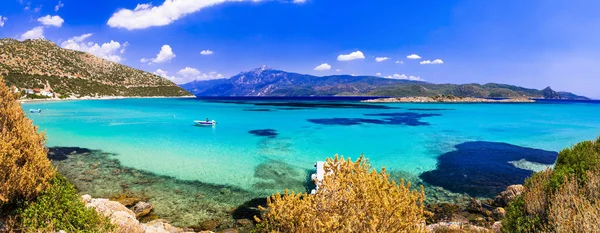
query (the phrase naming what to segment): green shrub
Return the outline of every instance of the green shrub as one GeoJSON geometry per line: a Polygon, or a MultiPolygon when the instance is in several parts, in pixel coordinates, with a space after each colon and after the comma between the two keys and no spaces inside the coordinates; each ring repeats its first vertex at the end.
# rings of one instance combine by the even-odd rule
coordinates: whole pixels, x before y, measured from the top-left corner
{"type": "Polygon", "coordinates": [[[50,232],[58,230],[64,230],[68,232],[110,232],[113,228],[108,219],[99,215],[94,209],[85,207],[73,185],[68,182],[63,176],[58,175],[51,180],[51,187],[39,195],[35,200],[25,203],[21,209],[17,210],[19,224],[23,231],[28,232],[50,232]]]}
{"type": "Polygon", "coordinates": [[[557,189],[564,181],[565,177],[571,174],[575,175],[576,178],[581,185],[586,182],[586,172],[600,163],[600,137],[595,141],[589,141],[581,142],[571,148],[567,148],[560,152],[556,163],[554,175],[551,179],[551,182],[553,189],[557,189]]]}
{"type": "Polygon", "coordinates": [[[526,213],[526,209],[525,202],[522,197],[518,197],[510,203],[506,210],[506,214],[505,218],[502,223],[502,233],[523,233],[544,232],[545,226],[545,220],[538,215],[530,215],[526,213]]]}
{"type": "Polygon", "coordinates": [[[536,173],[525,182],[525,191],[522,196],[510,203],[503,223],[502,232],[511,233],[544,232],[587,232],[595,227],[600,218],[600,138],[595,141],[588,141],[579,143],[571,148],[565,149],[559,153],[554,170],[550,169],[536,173]]]}

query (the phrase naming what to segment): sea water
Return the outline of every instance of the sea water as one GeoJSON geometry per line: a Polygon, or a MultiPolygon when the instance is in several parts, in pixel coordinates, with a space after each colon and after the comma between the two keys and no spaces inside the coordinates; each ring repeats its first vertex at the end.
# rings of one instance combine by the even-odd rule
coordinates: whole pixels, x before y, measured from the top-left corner
{"type": "Polygon", "coordinates": [[[124,166],[178,179],[229,186],[260,193],[283,191],[284,187],[259,185],[274,181],[260,174],[265,165],[279,164],[302,171],[297,178],[302,179],[312,172],[314,163],[338,154],[353,158],[365,155],[373,166],[416,176],[433,171],[444,163],[450,164],[444,169],[467,169],[473,174],[484,173],[490,163],[467,168],[461,156],[470,156],[474,161],[500,157],[498,164],[524,170],[538,170],[549,165],[548,151],[554,153],[581,141],[595,139],[600,133],[600,105],[596,102],[541,101],[537,103],[427,104],[402,103],[376,104],[361,103],[354,99],[335,98],[313,99],[210,98],[206,99],[134,99],[43,102],[23,103],[23,109],[42,109],[42,114],[28,113],[28,117],[46,133],[49,147],[64,146],[96,149],[116,154],[115,158],[124,166]],[[216,126],[196,126],[194,121],[208,119],[219,122],[216,126]],[[468,145],[465,153],[457,152],[460,145],[468,145]]]}

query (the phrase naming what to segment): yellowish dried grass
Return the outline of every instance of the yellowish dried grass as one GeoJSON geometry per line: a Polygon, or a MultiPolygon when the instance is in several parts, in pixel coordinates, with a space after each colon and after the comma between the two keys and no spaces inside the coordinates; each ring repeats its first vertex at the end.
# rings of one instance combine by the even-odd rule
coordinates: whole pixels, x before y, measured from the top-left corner
{"type": "Polygon", "coordinates": [[[319,186],[320,190],[315,195],[288,193],[281,195],[277,194],[269,198],[266,212],[263,216],[262,223],[266,232],[361,232],[366,233],[373,232],[425,232],[423,215],[424,211],[423,202],[425,198],[422,186],[420,192],[410,190],[410,183],[406,184],[402,181],[398,184],[390,180],[384,168],[379,173],[370,167],[366,159],[362,156],[355,161],[337,156],[333,159],[328,159],[325,165],[326,176],[319,186]]]}
{"type": "Polygon", "coordinates": [[[55,175],[55,171],[47,157],[47,150],[45,147],[45,137],[43,133],[39,133],[36,128],[24,113],[19,102],[17,102],[16,98],[4,84],[4,80],[0,77],[0,206],[14,199],[31,199],[46,188],[49,184],[49,180],[55,175]]]}

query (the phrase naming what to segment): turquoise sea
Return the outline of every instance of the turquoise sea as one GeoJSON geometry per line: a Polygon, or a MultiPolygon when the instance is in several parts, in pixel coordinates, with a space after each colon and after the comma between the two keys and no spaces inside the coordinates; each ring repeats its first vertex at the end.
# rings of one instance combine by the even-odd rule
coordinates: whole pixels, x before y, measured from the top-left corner
{"type": "Polygon", "coordinates": [[[212,98],[208,99],[126,99],[23,103],[23,109],[42,109],[42,114],[27,114],[40,129],[46,131],[50,147],[81,147],[110,153],[122,166],[186,182],[197,182],[253,193],[249,196],[263,196],[289,188],[303,192],[315,162],[338,154],[354,158],[364,154],[375,168],[385,167],[400,177],[412,177],[422,184],[452,193],[465,193],[471,196],[490,197],[511,183],[520,182],[534,170],[539,170],[552,165],[558,151],[580,141],[595,139],[600,133],[600,104],[596,102],[541,101],[537,103],[497,104],[365,104],[351,98],[297,99],[269,98],[212,98]],[[215,127],[197,127],[193,121],[208,118],[218,121],[215,127]]]}

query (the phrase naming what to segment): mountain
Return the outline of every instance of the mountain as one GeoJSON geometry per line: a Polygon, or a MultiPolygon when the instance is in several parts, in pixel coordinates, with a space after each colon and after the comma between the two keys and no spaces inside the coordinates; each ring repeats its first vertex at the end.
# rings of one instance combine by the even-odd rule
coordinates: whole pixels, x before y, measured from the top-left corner
{"type": "Polygon", "coordinates": [[[293,73],[272,69],[264,66],[247,72],[243,72],[228,79],[223,79],[203,81],[195,81],[181,85],[181,87],[198,96],[328,96],[359,95],[404,97],[409,96],[430,96],[443,94],[467,97],[492,98],[501,98],[522,97],[556,99],[589,99],[567,92],[555,92],[549,87],[543,90],[539,90],[504,84],[489,83],[484,85],[476,84],[436,84],[420,81],[391,79],[371,76],[361,76],[339,75],[319,77],[310,75],[293,73]]]}
{"type": "Polygon", "coordinates": [[[368,76],[361,76],[339,75],[322,77],[318,77],[310,75],[293,73],[267,68],[269,67],[262,67],[247,72],[243,72],[228,79],[224,79],[204,81],[194,81],[180,86],[196,95],[203,96],[323,96],[346,95],[356,95],[369,93],[377,88],[384,87],[392,87],[404,84],[425,84],[425,82],[404,80],[386,79],[368,76]]]}
{"type": "Polygon", "coordinates": [[[7,85],[16,87],[20,89],[44,88],[55,93],[60,97],[107,96],[185,96],[190,94],[170,81],[159,76],[100,58],[87,53],[62,48],[49,41],[40,39],[20,41],[12,39],[0,39],[0,76],[3,76],[7,85]]]}

